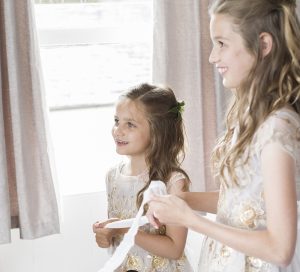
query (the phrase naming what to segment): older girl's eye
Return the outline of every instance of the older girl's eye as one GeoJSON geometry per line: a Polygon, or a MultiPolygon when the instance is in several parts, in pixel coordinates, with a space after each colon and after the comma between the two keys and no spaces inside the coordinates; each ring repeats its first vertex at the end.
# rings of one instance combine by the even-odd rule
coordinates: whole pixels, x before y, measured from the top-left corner
{"type": "Polygon", "coordinates": [[[224,45],[225,44],[221,41],[218,41],[218,44],[221,49],[224,45]]]}

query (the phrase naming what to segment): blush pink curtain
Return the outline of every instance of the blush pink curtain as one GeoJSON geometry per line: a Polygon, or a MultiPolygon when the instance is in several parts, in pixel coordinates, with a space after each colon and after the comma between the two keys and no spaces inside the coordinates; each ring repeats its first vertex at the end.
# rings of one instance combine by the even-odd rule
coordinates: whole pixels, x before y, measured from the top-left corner
{"type": "Polygon", "coordinates": [[[199,1],[195,0],[184,1],[178,0],[165,0],[167,1],[154,0],[154,36],[153,59],[153,81],[156,83],[165,83],[171,86],[176,93],[179,99],[183,99],[186,103],[184,115],[185,124],[187,135],[187,154],[184,166],[190,176],[192,183],[192,189],[198,191],[204,191],[213,190],[217,188],[211,176],[210,163],[210,156],[218,134],[222,129],[222,122],[224,114],[224,93],[220,80],[216,74],[213,67],[208,60],[211,48],[211,44],[209,30],[208,0],[199,1]]]}
{"type": "Polygon", "coordinates": [[[20,228],[20,238],[27,239],[32,239],[59,232],[59,221],[57,201],[53,181],[53,174],[51,170],[49,146],[49,138],[47,134],[47,110],[45,106],[38,45],[36,34],[32,0],[0,0],[0,63],[1,67],[0,80],[1,85],[0,104],[0,243],[9,243],[11,239],[10,232],[11,228],[20,228]]]}

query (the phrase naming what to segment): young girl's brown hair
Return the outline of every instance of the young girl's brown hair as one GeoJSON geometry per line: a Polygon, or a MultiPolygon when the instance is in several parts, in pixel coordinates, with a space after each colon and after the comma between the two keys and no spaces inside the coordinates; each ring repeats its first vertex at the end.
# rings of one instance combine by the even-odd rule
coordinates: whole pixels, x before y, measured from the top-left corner
{"type": "MultiPolygon", "coordinates": [[[[186,172],[181,168],[181,164],[185,156],[184,133],[184,127],[182,118],[182,114],[184,103],[177,101],[172,89],[168,87],[152,85],[145,83],[132,88],[120,97],[129,99],[137,103],[145,113],[150,126],[150,145],[146,153],[146,161],[149,171],[149,179],[146,185],[139,192],[137,198],[137,205],[140,206],[143,198],[143,192],[149,187],[151,180],[160,180],[166,183],[170,179],[173,172],[181,172],[189,182],[189,178],[186,172]]],[[[187,190],[188,186],[188,181],[184,189],[187,190]]]]}
{"type": "MultiPolygon", "coordinates": [[[[300,49],[299,45],[300,37],[300,28],[299,21],[296,14],[296,0],[216,0],[210,8],[210,14],[218,14],[227,15],[233,20],[234,30],[241,35],[248,50],[255,58],[255,62],[249,75],[235,91],[232,103],[227,114],[226,125],[227,130],[225,134],[219,141],[212,155],[212,159],[214,174],[226,183],[227,183],[224,173],[226,168],[234,182],[238,184],[234,171],[237,161],[246,150],[260,124],[273,112],[288,105],[300,114],[300,49]],[[267,33],[271,35],[272,39],[272,47],[270,52],[266,55],[263,54],[263,44],[260,38],[262,33],[267,33]],[[239,127],[239,136],[234,148],[229,147],[233,134],[233,129],[237,124],[239,127]]],[[[247,153],[245,157],[247,160],[247,153]]]]}

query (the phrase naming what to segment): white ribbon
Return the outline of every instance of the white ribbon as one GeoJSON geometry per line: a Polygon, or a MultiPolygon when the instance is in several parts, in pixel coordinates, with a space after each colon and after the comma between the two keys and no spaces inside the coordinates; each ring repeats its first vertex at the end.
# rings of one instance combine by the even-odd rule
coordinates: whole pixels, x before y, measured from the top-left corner
{"type": "Polygon", "coordinates": [[[134,239],[137,233],[139,227],[139,223],[143,213],[143,207],[149,200],[151,194],[159,195],[163,195],[167,194],[166,188],[165,184],[161,181],[156,180],[151,182],[147,190],[145,190],[143,197],[143,201],[133,222],[131,227],[125,235],[120,245],[116,249],[114,253],[111,257],[105,264],[98,272],[113,272],[121,265],[127,254],[131,248],[134,244],[134,239]]]}

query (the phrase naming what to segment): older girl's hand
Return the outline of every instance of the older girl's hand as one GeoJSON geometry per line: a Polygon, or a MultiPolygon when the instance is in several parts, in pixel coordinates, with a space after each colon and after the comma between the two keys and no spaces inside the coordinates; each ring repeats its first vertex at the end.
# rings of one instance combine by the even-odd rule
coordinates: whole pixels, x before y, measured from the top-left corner
{"type": "Polygon", "coordinates": [[[192,209],[180,198],[174,195],[165,195],[161,196],[151,196],[149,203],[149,208],[146,215],[147,215],[149,221],[154,227],[158,228],[160,224],[173,225],[186,226],[185,224],[188,216],[193,214],[192,209]]]}

